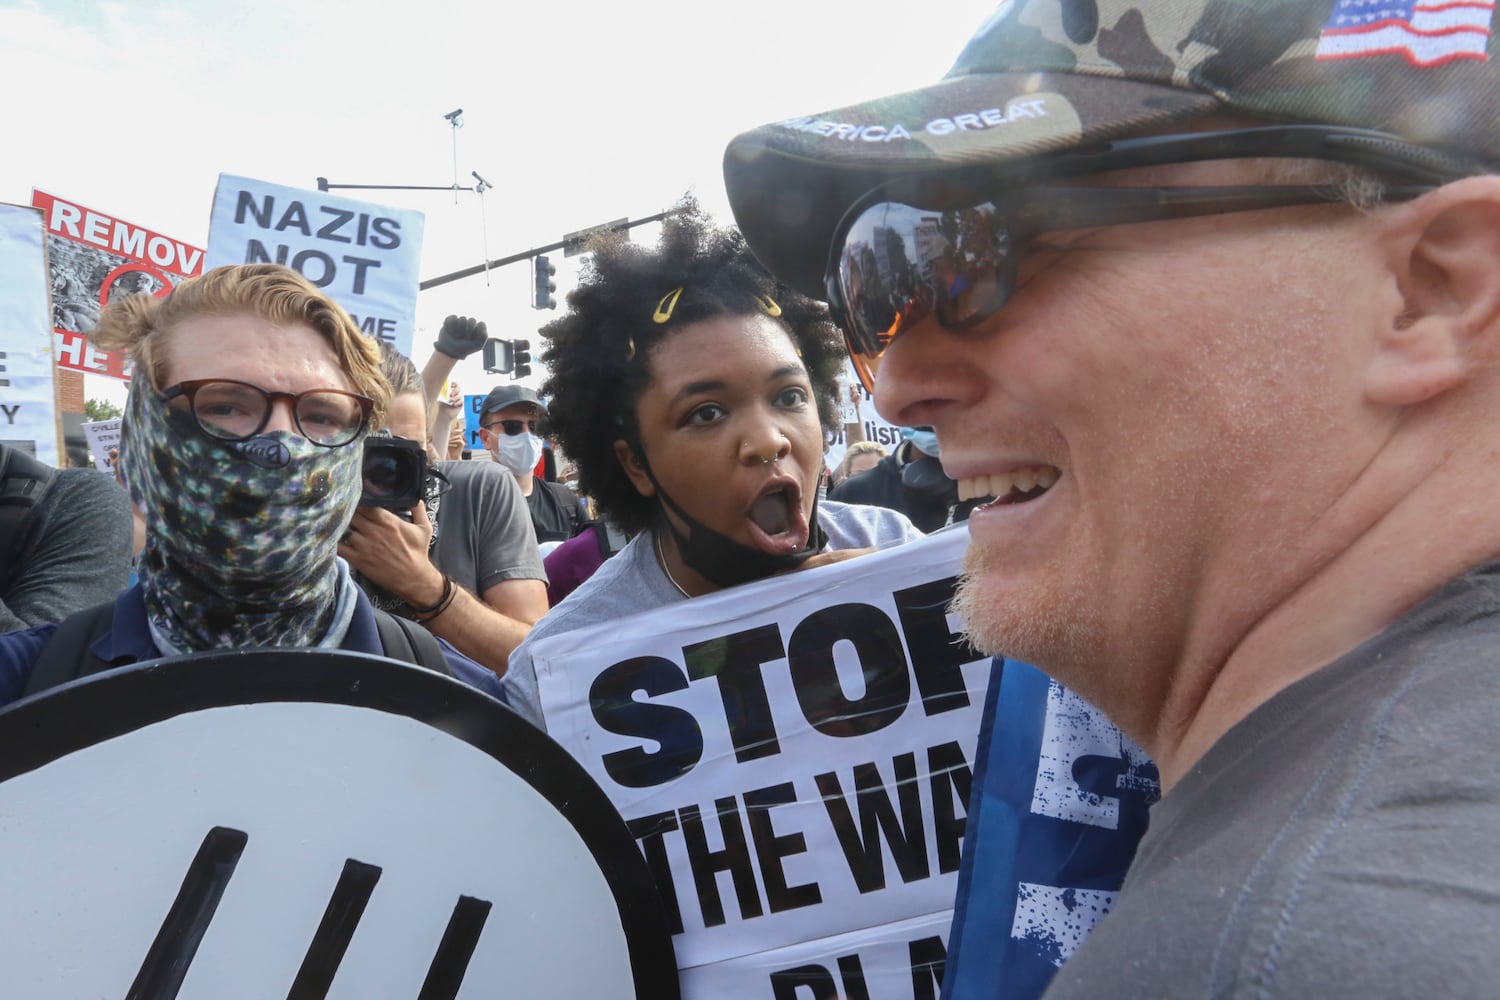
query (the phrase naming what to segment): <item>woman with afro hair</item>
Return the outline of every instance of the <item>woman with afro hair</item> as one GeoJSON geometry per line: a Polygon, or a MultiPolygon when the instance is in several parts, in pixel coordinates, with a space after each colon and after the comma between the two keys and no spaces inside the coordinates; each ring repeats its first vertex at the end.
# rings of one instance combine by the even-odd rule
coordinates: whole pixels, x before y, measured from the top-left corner
{"type": "Polygon", "coordinates": [[[530,644],[539,639],[792,570],[809,568],[921,536],[899,512],[817,499],[825,431],[837,421],[838,376],[846,354],[824,306],[777,283],[756,261],[737,231],[715,228],[691,203],[666,223],[657,248],[646,248],[612,236],[595,243],[580,286],[568,296],[568,313],[543,328],[550,431],[577,468],[579,491],[593,498],[603,515],[634,536],[628,545],[540,621],[510,659],[504,682],[514,707],[541,722],[530,644]]]}

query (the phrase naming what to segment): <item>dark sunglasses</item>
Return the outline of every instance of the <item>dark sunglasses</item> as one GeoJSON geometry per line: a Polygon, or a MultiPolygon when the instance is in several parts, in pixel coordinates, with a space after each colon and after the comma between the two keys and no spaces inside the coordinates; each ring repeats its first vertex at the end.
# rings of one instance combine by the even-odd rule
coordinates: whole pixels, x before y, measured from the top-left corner
{"type": "Polygon", "coordinates": [[[825,280],[832,316],[842,329],[854,367],[866,389],[873,390],[880,357],[899,335],[931,316],[946,330],[971,328],[1001,310],[1014,291],[1019,263],[1030,240],[1042,233],[1344,201],[1336,186],[1108,187],[1067,186],[1054,182],[1112,171],[1219,159],[1274,158],[1329,160],[1366,168],[1403,183],[1386,187],[1381,194],[1388,201],[1413,200],[1444,182],[1484,170],[1478,164],[1376,132],[1315,126],[1273,126],[1261,128],[1116,140],[981,171],[963,171],[942,177],[895,181],[872,190],[852,207],[835,230],[825,280]]]}
{"type": "Polygon", "coordinates": [[[504,419],[483,425],[483,429],[492,430],[499,426],[507,436],[515,436],[527,431],[536,433],[541,421],[534,419],[527,420],[517,419],[504,419]]]}

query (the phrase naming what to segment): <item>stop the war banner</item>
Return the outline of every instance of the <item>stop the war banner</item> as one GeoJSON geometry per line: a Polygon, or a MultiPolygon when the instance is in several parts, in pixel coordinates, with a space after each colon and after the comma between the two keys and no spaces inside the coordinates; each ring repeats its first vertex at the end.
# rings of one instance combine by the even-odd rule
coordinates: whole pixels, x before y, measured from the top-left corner
{"type": "Polygon", "coordinates": [[[270,262],[293,267],[345,308],[365,334],[389,341],[404,354],[411,355],[424,216],[419,212],[385,207],[320,192],[291,188],[221,173],[214,197],[207,254],[209,268],[231,264],[270,262]]]}
{"type": "Polygon", "coordinates": [[[533,652],[549,733],[582,763],[625,817],[665,896],[686,997],[823,997],[828,989],[873,999],[935,995],[955,892],[975,744],[991,664],[960,639],[958,620],[947,612],[968,530],[960,527],[908,545],[809,571],[789,574],[538,642],[533,652]]]}
{"type": "Polygon", "coordinates": [[[57,465],[59,456],[53,369],[47,308],[47,264],[43,218],[32,208],[0,203],[0,266],[6,278],[0,282],[0,363],[0,442],[32,454],[48,464],[57,465]]]}
{"type": "Polygon", "coordinates": [[[58,367],[123,379],[128,377],[123,355],[99,350],[89,344],[85,335],[98,321],[103,308],[117,295],[141,292],[163,296],[184,279],[202,273],[205,251],[189,244],[45,192],[34,189],[32,204],[42,212],[46,224],[51,285],[52,322],[58,367]]]}

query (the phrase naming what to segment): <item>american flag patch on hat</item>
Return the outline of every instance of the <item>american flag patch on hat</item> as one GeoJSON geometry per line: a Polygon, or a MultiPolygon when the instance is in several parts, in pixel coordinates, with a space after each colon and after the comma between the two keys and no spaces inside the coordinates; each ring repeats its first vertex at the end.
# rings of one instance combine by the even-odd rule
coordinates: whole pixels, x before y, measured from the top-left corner
{"type": "Polygon", "coordinates": [[[1495,3],[1482,0],[1425,0],[1338,0],[1320,35],[1316,55],[1320,61],[1391,54],[1399,55],[1415,66],[1432,66],[1460,59],[1486,60],[1495,3]]]}

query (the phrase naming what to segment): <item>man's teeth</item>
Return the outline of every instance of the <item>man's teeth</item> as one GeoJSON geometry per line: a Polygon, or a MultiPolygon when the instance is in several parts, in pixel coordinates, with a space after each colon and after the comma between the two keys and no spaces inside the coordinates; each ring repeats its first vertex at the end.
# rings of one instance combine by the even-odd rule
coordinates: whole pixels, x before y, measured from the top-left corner
{"type": "Polygon", "coordinates": [[[1004,498],[1014,491],[1024,493],[1039,488],[1046,490],[1056,483],[1060,475],[1059,469],[1049,466],[1036,466],[1016,469],[1009,472],[979,476],[958,480],[958,496],[961,501],[986,497],[1004,498]]]}

